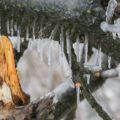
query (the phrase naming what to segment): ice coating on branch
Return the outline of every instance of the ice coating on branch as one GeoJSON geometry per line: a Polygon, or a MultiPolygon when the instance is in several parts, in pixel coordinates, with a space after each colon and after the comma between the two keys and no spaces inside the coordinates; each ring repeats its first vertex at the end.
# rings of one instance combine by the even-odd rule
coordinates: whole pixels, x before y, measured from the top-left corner
{"type": "Polygon", "coordinates": [[[109,0],[106,12],[106,22],[110,22],[112,17],[113,17],[114,12],[116,7],[117,7],[117,1],[115,0],[109,0]]]}
{"type": "Polygon", "coordinates": [[[120,37],[120,18],[119,18],[113,22],[115,23],[113,24],[109,24],[106,22],[102,22],[100,26],[103,31],[106,32],[111,32],[113,36],[113,39],[116,39],[117,35],[119,39],[120,37]]]}
{"type": "Polygon", "coordinates": [[[79,62],[80,63],[83,55],[84,43],[80,43],[80,41],[78,37],[77,37],[76,41],[73,45],[73,47],[75,54],[77,58],[77,62],[79,62]]]}

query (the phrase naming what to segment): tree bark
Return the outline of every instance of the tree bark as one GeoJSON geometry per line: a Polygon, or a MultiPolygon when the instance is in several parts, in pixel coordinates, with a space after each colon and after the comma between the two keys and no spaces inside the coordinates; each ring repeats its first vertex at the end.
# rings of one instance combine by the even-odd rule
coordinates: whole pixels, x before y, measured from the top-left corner
{"type": "Polygon", "coordinates": [[[14,57],[13,49],[12,44],[8,38],[4,36],[0,36],[0,79],[8,85],[11,91],[12,98],[15,105],[20,105],[27,104],[29,101],[29,96],[24,93],[21,88],[17,74],[15,66],[14,57]]]}

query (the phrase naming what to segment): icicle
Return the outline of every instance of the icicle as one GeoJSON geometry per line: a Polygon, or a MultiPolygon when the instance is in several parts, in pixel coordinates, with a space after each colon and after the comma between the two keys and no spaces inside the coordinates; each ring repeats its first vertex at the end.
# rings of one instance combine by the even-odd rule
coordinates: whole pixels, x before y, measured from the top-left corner
{"type": "Polygon", "coordinates": [[[106,22],[109,22],[113,16],[115,9],[117,6],[117,1],[115,0],[109,0],[106,12],[106,22]]]}
{"type": "Polygon", "coordinates": [[[20,27],[17,31],[17,52],[20,52],[20,42],[21,44],[20,39],[20,27]]]}
{"type": "Polygon", "coordinates": [[[17,31],[17,22],[15,22],[14,25],[14,30],[17,31]]]}
{"type": "Polygon", "coordinates": [[[66,33],[66,38],[67,50],[68,57],[70,68],[71,66],[71,48],[70,39],[69,30],[67,30],[66,33]]]}
{"type": "Polygon", "coordinates": [[[53,29],[49,38],[51,40],[53,40],[58,29],[59,25],[57,24],[54,29],[53,29]]]}
{"type": "Polygon", "coordinates": [[[11,27],[10,32],[11,30],[11,36],[15,35],[14,34],[13,22],[13,19],[11,19],[11,24],[10,29],[11,27]]]}
{"type": "Polygon", "coordinates": [[[60,40],[61,51],[62,57],[64,54],[64,35],[63,26],[61,27],[60,40]]]}
{"type": "Polygon", "coordinates": [[[92,75],[88,74],[83,75],[85,76],[87,81],[87,85],[91,84],[90,83],[90,76],[92,75]]]}
{"type": "Polygon", "coordinates": [[[80,83],[76,83],[76,89],[77,101],[77,109],[79,107],[80,103],[80,92],[81,94],[80,87],[80,83]]]}
{"type": "Polygon", "coordinates": [[[85,64],[87,64],[88,60],[88,40],[86,35],[85,40],[85,64]]]}
{"type": "Polygon", "coordinates": [[[29,38],[29,27],[27,25],[26,30],[26,39],[28,42],[29,38]]]}
{"type": "Polygon", "coordinates": [[[80,45],[79,40],[80,42],[79,37],[78,35],[76,41],[77,54],[76,57],[77,55],[77,62],[81,63],[80,62],[80,45]]]}
{"type": "Polygon", "coordinates": [[[99,67],[102,68],[102,60],[101,56],[102,58],[101,53],[101,48],[100,46],[98,53],[99,51],[99,59],[98,57],[99,63],[99,67]]]}
{"type": "Polygon", "coordinates": [[[111,69],[111,56],[108,56],[108,68],[111,69]]]}
{"type": "Polygon", "coordinates": [[[34,42],[35,39],[35,21],[34,21],[32,29],[32,38],[34,42]]]}
{"type": "Polygon", "coordinates": [[[9,23],[9,19],[7,19],[7,34],[10,34],[10,28],[9,23]]]}

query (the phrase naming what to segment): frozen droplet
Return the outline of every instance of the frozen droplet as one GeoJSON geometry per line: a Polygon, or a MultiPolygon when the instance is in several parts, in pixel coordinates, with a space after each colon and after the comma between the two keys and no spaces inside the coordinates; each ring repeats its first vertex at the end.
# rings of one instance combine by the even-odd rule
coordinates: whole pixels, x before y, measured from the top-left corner
{"type": "Polygon", "coordinates": [[[111,69],[111,56],[108,56],[108,68],[111,69]]]}
{"type": "Polygon", "coordinates": [[[69,63],[70,67],[71,67],[71,46],[70,39],[69,30],[67,30],[66,33],[66,39],[67,51],[69,63]]]}
{"type": "Polygon", "coordinates": [[[117,1],[115,0],[109,0],[106,12],[106,21],[109,22],[111,21],[111,19],[113,16],[115,9],[117,6],[117,1]]]}

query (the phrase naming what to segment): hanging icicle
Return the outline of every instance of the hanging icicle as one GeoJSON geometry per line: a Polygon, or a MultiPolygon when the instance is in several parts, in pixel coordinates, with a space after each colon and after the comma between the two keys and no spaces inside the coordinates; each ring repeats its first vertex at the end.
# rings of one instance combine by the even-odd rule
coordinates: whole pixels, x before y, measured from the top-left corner
{"type": "Polygon", "coordinates": [[[113,17],[114,12],[116,7],[117,7],[117,1],[115,0],[109,0],[106,12],[106,22],[110,22],[112,17],[113,17]]]}
{"type": "Polygon", "coordinates": [[[80,42],[79,37],[78,35],[76,39],[76,45],[77,53],[76,57],[77,55],[77,62],[80,62],[79,57],[80,59],[79,55],[79,51],[80,53],[79,48],[79,43],[80,45],[79,40],[80,42]]]}
{"type": "Polygon", "coordinates": [[[10,32],[10,28],[9,19],[7,19],[7,24],[6,22],[7,28],[7,33],[9,36],[10,32]]]}
{"type": "Polygon", "coordinates": [[[89,74],[88,74],[83,75],[85,76],[87,83],[88,86],[90,83],[90,79],[91,75],[89,74]]]}
{"type": "Polygon", "coordinates": [[[77,62],[79,62],[80,63],[83,55],[84,43],[80,43],[79,40],[80,42],[79,36],[77,36],[76,41],[73,45],[73,47],[75,54],[77,58],[77,62]]]}
{"type": "Polygon", "coordinates": [[[35,20],[34,20],[32,28],[32,38],[34,42],[35,39],[35,20]]]}
{"type": "Polygon", "coordinates": [[[20,52],[20,43],[21,45],[20,39],[21,41],[20,34],[20,28],[18,28],[17,33],[17,52],[20,52]]]}
{"type": "Polygon", "coordinates": [[[84,49],[85,53],[85,66],[87,64],[88,60],[88,38],[86,34],[85,37],[85,51],[84,49]]]}
{"type": "Polygon", "coordinates": [[[67,51],[69,63],[70,67],[71,67],[71,46],[70,39],[69,30],[67,30],[66,33],[66,39],[67,51]]]}
{"type": "MultiPolygon", "coordinates": [[[[27,25],[26,30],[26,39],[28,42],[29,38],[29,27],[27,25]]],[[[34,37],[34,39],[35,39],[35,38],[34,37]]]]}
{"type": "Polygon", "coordinates": [[[62,29],[64,29],[62,25],[61,27],[60,40],[61,52],[62,57],[64,54],[64,30],[62,29]]]}
{"type": "Polygon", "coordinates": [[[101,70],[102,68],[102,60],[101,56],[102,58],[101,53],[101,46],[98,51],[99,52],[98,55],[98,65],[101,70]]]}
{"type": "Polygon", "coordinates": [[[108,69],[111,69],[111,56],[108,56],[108,69]]]}
{"type": "Polygon", "coordinates": [[[14,29],[16,33],[17,31],[17,22],[14,23],[14,29]]]}
{"type": "Polygon", "coordinates": [[[14,30],[13,21],[13,17],[10,22],[10,28],[11,36],[15,35],[14,34],[14,30]]]}
{"type": "Polygon", "coordinates": [[[52,40],[53,40],[59,27],[59,25],[57,24],[52,31],[50,36],[49,39],[52,40]]]}

